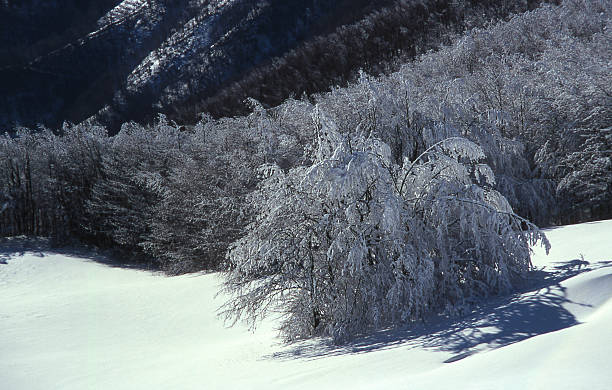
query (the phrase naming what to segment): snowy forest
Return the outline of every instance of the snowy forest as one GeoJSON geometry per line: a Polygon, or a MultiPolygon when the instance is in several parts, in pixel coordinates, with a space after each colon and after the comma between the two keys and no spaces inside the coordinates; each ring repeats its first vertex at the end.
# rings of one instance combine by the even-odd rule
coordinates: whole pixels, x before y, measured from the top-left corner
{"type": "Polygon", "coordinates": [[[9,129],[0,139],[0,236],[50,236],[56,245],[81,243],[115,251],[126,263],[136,262],[158,268],[171,275],[202,271],[221,271],[225,276],[224,290],[234,297],[221,310],[229,322],[245,319],[255,325],[259,319],[274,312],[283,316],[282,334],[288,341],[322,335],[341,342],[374,329],[417,321],[433,313],[461,314],[477,300],[516,289],[532,269],[529,246],[549,243],[538,227],[612,218],[612,0],[565,0],[454,35],[451,42],[404,63],[392,72],[363,73],[354,81],[326,92],[288,99],[270,109],[255,99],[247,98],[248,115],[218,118],[203,112],[195,125],[185,125],[160,114],[152,125],[125,122],[117,134],[109,137],[108,129],[91,121],[50,129],[44,127],[9,129]]]}

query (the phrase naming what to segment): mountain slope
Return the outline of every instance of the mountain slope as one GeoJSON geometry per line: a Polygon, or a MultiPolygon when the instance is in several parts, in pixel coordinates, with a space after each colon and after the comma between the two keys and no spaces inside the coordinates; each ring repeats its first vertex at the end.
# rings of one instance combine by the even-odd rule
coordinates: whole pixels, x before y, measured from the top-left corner
{"type": "MultiPolygon", "coordinates": [[[[32,43],[26,38],[16,41],[6,49],[9,53],[18,51],[26,54],[19,56],[5,56],[8,60],[0,66],[0,79],[3,85],[0,91],[0,127],[8,130],[14,125],[32,126],[40,123],[55,127],[65,120],[78,122],[97,110],[103,102],[111,98],[113,93],[123,82],[123,75],[135,66],[151,50],[156,46],[156,40],[177,17],[160,4],[152,1],[137,3],[131,0],[122,2],[105,2],[107,6],[85,20],[73,14],[70,7],[61,7],[59,2],[47,2],[58,7],[53,23],[70,26],[54,37],[38,39],[46,30],[37,30],[29,36],[32,43]]],[[[8,41],[14,28],[22,21],[10,18],[15,6],[9,5],[3,10],[9,18],[2,32],[1,41],[8,41]]],[[[41,10],[34,1],[23,10],[26,15],[41,10]]],[[[85,6],[87,1],[79,4],[85,6]]]]}
{"type": "Polygon", "coordinates": [[[277,105],[288,97],[320,92],[355,77],[360,68],[375,73],[387,69],[395,59],[404,55],[411,57],[428,49],[436,48],[448,39],[448,35],[485,22],[536,7],[542,0],[515,2],[430,0],[422,2],[410,0],[270,0],[254,2],[247,0],[155,0],[53,1],[29,0],[25,2],[6,1],[0,4],[0,129],[11,130],[15,125],[33,127],[40,124],[56,128],[64,121],[79,123],[90,118],[116,131],[125,121],[151,122],[158,112],[163,112],[180,121],[193,123],[201,111],[230,116],[244,112],[243,100],[247,97],[259,98],[266,106],[277,105]]]}
{"type": "MultiPolygon", "coordinates": [[[[224,81],[258,64],[269,57],[279,55],[327,24],[348,3],[326,0],[292,1],[200,0],[126,0],[118,1],[70,3],[63,9],[58,2],[31,1],[17,6],[11,2],[0,5],[0,20],[6,22],[0,32],[1,51],[6,53],[0,65],[0,108],[0,128],[10,129],[14,124],[32,126],[41,123],[55,127],[65,120],[79,122],[94,114],[106,105],[111,105],[122,120],[150,118],[160,105],[172,103],[194,92],[212,91],[224,81]],[[29,24],[28,17],[33,14],[31,23],[43,19],[51,6],[56,24],[64,28],[42,24],[38,29],[29,24]],[[44,33],[57,30],[57,34],[49,37],[44,33]]],[[[365,0],[352,4],[355,8],[371,6],[365,0]]]]}

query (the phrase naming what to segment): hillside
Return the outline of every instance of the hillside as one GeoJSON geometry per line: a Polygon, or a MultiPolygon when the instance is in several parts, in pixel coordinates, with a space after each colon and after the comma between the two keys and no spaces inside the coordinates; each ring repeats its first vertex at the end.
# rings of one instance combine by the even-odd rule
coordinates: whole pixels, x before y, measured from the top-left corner
{"type": "MultiPolygon", "coordinates": [[[[118,119],[104,111],[99,120],[116,127],[120,125],[116,120],[148,120],[163,108],[194,93],[210,94],[226,81],[235,77],[271,57],[279,55],[317,32],[333,27],[336,19],[346,21],[352,18],[336,18],[339,12],[347,7],[347,2],[322,0],[256,2],[241,0],[134,0],[94,2],[44,2],[32,1],[18,3],[10,1],[0,4],[0,79],[3,85],[0,91],[0,128],[11,131],[13,125],[34,126],[40,123],[55,128],[64,121],[81,122],[107,106],[112,107],[118,119]]],[[[364,1],[352,5],[353,18],[360,14],[360,9],[372,7],[364,1]]]]}
{"type": "Polygon", "coordinates": [[[443,0],[414,1],[410,0],[343,1],[320,0],[273,0],[256,2],[244,0],[200,0],[50,1],[31,0],[23,2],[5,1],[0,6],[0,128],[11,132],[14,126],[35,127],[40,124],[56,129],[65,121],[76,123],[89,119],[106,126],[114,133],[127,121],[150,123],[159,111],[182,123],[194,124],[202,111],[218,116],[245,114],[244,98],[254,97],[268,107],[277,105],[289,97],[326,91],[331,87],[355,79],[360,68],[374,74],[387,71],[402,61],[448,42],[451,35],[469,28],[537,7],[543,1],[503,2],[480,0],[458,2],[443,0]]]}
{"type": "Polygon", "coordinates": [[[323,339],[285,345],[279,343],[274,329],[279,323],[273,319],[262,322],[253,333],[240,324],[228,329],[214,313],[227,296],[217,296],[220,274],[194,274],[171,278],[144,270],[117,268],[95,253],[58,253],[43,245],[17,239],[3,241],[0,248],[0,382],[6,390],[62,388],[67,389],[201,389],[286,389],[387,388],[436,389],[440,388],[475,389],[607,389],[612,379],[610,322],[612,318],[612,254],[609,244],[612,221],[567,226],[545,231],[554,247],[548,257],[538,247],[532,261],[541,269],[518,294],[494,298],[463,317],[451,319],[430,319],[412,329],[381,331],[338,348],[323,339]]]}

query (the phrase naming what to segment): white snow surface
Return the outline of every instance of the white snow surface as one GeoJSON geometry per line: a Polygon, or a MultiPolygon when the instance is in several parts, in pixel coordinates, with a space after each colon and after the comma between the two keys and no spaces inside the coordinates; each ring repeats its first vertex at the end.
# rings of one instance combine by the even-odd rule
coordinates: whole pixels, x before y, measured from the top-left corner
{"type": "Polygon", "coordinates": [[[382,331],[338,348],[321,339],[286,345],[278,339],[274,319],[266,320],[253,332],[241,324],[228,329],[215,313],[226,297],[215,297],[222,277],[217,274],[197,274],[169,277],[147,271],[115,267],[99,262],[94,255],[88,257],[62,254],[49,250],[19,252],[9,240],[0,245],[0,390],[67,389],[380,389],[612,389],[612,220],[550,229],[546,232],[553,246],[549,257],[536,247],[532,262],[544,270],[533,277],[532,287],[510,297],[497,297],[465,317],[447,320],[431,319],[411,328],[382,331]]]}

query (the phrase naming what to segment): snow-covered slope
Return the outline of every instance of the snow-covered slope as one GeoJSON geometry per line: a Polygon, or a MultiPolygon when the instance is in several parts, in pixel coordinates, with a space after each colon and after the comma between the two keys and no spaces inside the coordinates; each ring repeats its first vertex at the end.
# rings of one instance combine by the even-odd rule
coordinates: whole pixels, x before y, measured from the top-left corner
{"type": "Polygon", "coordinates": [[[277,340],[273,320],[266,320],[254,333],[240,325],[228,329],[214,314],[224,298],[215,296],[221,279],[217,274],[169,277],[141,270],[117,268],[86,258],[45,251],[20,252],[14,249],[16,242],[5,242],[0,249],[0,388],[8,390],[29,389],[246,389],[327,388],[492,389],[609,389],[612,382],[612,363],[609,358],[612,348],[612,220],[553,229],[548,232],[553,248],[548,258],[537,248],[533,263],[542,269],[522,294],[496,299],[465,317],[454,321],[429,321],[411,329],[380,332],[338,349],[322,339],[285,346],[277,340]]]}

